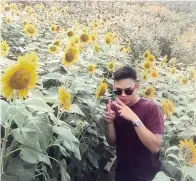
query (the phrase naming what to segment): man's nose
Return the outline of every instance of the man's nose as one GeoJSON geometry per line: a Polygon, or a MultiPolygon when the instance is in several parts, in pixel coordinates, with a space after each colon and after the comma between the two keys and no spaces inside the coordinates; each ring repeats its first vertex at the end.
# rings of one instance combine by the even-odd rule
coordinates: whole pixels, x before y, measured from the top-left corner
{"type": "Polygon", "coordinates": [[[124,91],[123,91],[122,90],[122,95],[120,96],[125,97],[126,95],[124,91]]]}

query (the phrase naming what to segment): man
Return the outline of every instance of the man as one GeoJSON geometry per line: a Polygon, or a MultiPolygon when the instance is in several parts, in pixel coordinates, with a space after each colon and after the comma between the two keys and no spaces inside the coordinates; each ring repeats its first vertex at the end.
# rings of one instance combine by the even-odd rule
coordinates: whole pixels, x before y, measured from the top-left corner
{"type": "Polygon", "coordinates": [[[139,86],[137,79],[136,71],[132,67],[126,66],[117,70],[114,74],[114,84],[113,89],[116,96],[116,100],[112,103],[109,99],[106,109],[105,115],[105,119],[107,124],[106,135],[107,140],[110,145],[116,145],[117,149],[117,165],[116,172],[115,181],[151,181],[159,170],[160,163],[159,160],[159,152],[164,131],[163,115],[160,107],[153,102],[142,97],[138,97],[137,93],[139,86]]]}

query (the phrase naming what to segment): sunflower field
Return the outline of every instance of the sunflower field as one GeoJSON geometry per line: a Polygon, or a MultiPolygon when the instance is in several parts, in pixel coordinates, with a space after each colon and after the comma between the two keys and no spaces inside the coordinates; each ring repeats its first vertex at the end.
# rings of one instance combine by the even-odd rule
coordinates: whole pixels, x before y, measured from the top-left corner
{"type": "Polygon", "coordinates": [[[1,113],[0,117],[1,129],[1,152],[0,156],[1,174],[1,180],[7,181],[103,181],[103,170],[110,172],[111,168],[107,169],[108,163],[115,159],[115,147],[108,146],[105,136],[105,123],[103,117],[105,106],[109,97],[112,97],[113,72],[124,65],[131,65],[137,70],[140,83],[139,94],[154,101],[161,106],[164,113],[165,123],[165,132],[162,145],[160,158],[162,163],[161,171],[155,176],[154,181],[196,181],[196,13],[195,2],[189,6],[194,9],[189,13],[175,10],[160,2],[142,2],[132,1],[128,2],[106,1],[55,1],[21,1],[13,2],[1,0],[1,58],[0,62],[1,74],[1,113]]]}

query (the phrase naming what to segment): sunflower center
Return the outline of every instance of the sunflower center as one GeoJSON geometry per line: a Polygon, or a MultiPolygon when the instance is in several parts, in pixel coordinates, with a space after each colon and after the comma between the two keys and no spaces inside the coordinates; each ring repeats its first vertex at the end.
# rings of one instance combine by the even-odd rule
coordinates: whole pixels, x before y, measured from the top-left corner
{"type": "Polygon", "coordinates": [[[156,72],[152,72],[152,76],[155,77],[157,76],[156,72]]]}
{"type": "Polygon", "coordinates": [[[73,32],[71,31],[70,31],[66,34],[70,37],[73,36],[73,32]]]}
{"type": "Polygon", "coordinates": [[[110,38],[106,38],[106,43],[109,44],[111,43],[111,39],[110,38]]]}
{"type": "Polygon", "coordinates": [[[28,27],[27,30],[30,34],[33,34],[34,32],[34,28],[32,27],[28,27]]]}
{"type": "Polygon", "coordinates": [[[149,96],[149,94],[150,96],[152,92],[151,89],[147,89],[145,92],[145,95],[149,96]]]}
{"type": "Polygon", "coordinates": [[[54,44],[54,45],[59,46],[60,45],[60,41],[56,41],[54,44]]]}
{"type": "Polygon", "coordinates": [[[21,69],[17,71],[12,75],[12,76],[10,80],[9,84],[13,89],[20,90],[25,89],[29,84],[31,79],[29,71],[25,69],[21,69]]]}
{"type": "Polygon", "coordinates": [[[56,50],[56,46],[51,46],[51,48],[50,48],[52,52],[55,52],[56,50]]]}
{"type": "Polygon", "coordinates": [[[145,68],[149,68],[150,66],[147,62],[145,65],[145,68]]]}
{"type": "Polygon", "coordinates": [[[87,42],[89,39],[88,35],[84,34],[82,34],[80,38],[81,41],[83,42],[87,42]]]}
{"type": "Polygon", "coordinates": [[[114,65],[113,67],[113,64],[109,64],[109,68],[112,69],[113,69],[114,65]]]}
{"type": "Polygon", "coordinates": [[[70,51],[69,51],[65,54],[65,58],[67,62],[72,62],[74,58],[74,54],[70,51]]]}

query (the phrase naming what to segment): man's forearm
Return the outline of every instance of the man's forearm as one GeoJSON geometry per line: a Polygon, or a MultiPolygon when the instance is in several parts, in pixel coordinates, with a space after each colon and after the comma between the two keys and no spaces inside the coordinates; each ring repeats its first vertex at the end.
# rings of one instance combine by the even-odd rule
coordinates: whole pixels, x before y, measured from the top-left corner
{"type": "Polygon", "coordinates": [[[157,153],[159,151],[161,144],[159,138],[146,128],[144,124],[142,124],[138,127],[135,127],[136,132],[141,142],[153,153],[157,153]]]}
{"type": "Polygon", "coordinates": [[[115,127],[113,123],[109,123],[111,124],[107,124],[106,131],[106,137],[108,144],[113,145],[117,144],[116,143],[116,134],[115,127]]]}

